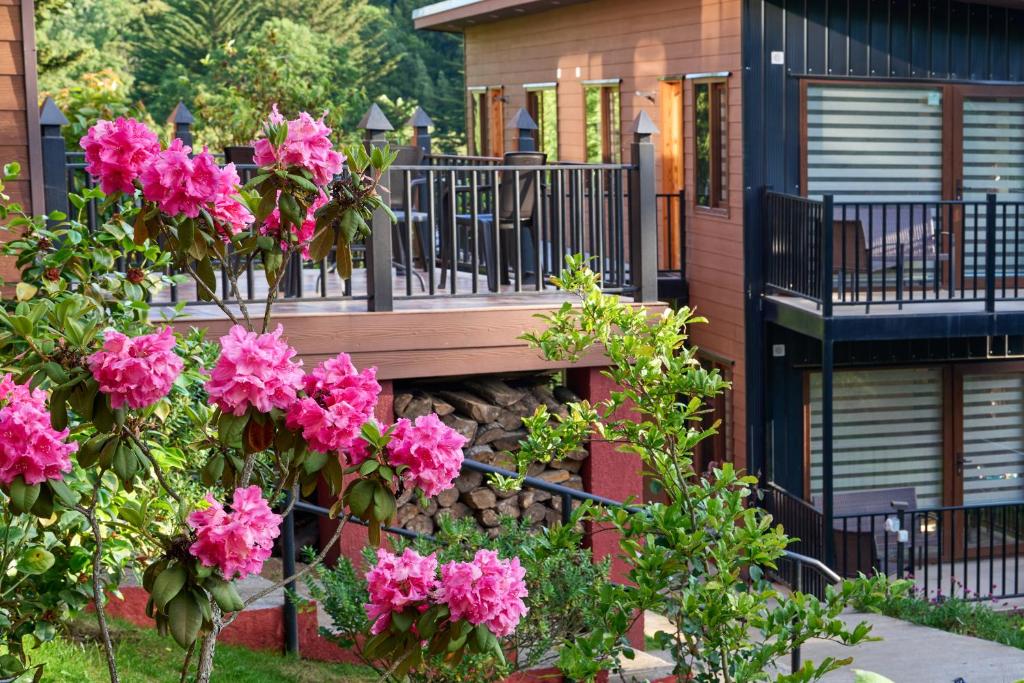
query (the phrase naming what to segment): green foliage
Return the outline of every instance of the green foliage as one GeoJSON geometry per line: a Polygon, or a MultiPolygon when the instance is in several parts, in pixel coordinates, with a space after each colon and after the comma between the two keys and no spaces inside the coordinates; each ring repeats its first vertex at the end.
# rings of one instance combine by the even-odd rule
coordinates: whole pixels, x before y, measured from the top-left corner
{"type": "Polygon", "coordinates": [[[858,610],[875,612],[913,623],[954,633],[988,640],[1024,649],[1024,616],[1019,609],[997,609],[990,603],[979,601],[971,601],[958,597],[945,597],[931,600],[913,591],[911,581],[895,582],[882,599],[868,604],[859,601],[854,605],[858,610]]]}
{"type": "MultiPolygon", "coordinates": [[[[594,563],[588,550],[582,548],[582,535],[576,524],[531,532],[528,525],[511,519],[502,519],[501,532],[493,539],[480,531],[472,520],[452,520],[443,518],[434,540],[420,539],[411,544],[421,554],[436,553],[440,564],[452,561],[469,561],[479,548],[495,549],[501,557],[518,556],[525,570],[529,596],[525,601],[530,610],[513,634],[502,640],[501,645],[505,651],[518,653],[515,661],[488,654],[471,654],[454,664],[439,656],[430,658],[423,669],[410,674],[411,680],[438,683],[490,683],[518,670],[535,667],[569,641],[592,630],[599,621],[590,595],[608,585],[608,562],[594,563]]],[[[359,636],[370,628],[363,607],[368,600],[363,574],[344,558],[333,569],[319,568],[307,583],[312,598],[322,605],[333,620],[333,627],[320,629],[324,636],[344,647],[359,645],[359,636]]],[[[410,544],[397,538],[394,543],[398,551],[410,544]]],[[[370,567],[376,558],[369,551],[364,561],[370,567]]],[[[386,662],[379,669],[386,669],[386,662]]]]}
{"type": "Polygon", "coordinates": [[[123,74],[111,68],[106,68],[99,71],[84,73],[71,85],[52,92],[44,92],[42,96],[51,95],[69,122],[61,131],[69,149],[79,149],[79,141],[96,121],[101,119],[112,120],[120,116],[131,117],[146,122],[153,129],[160,130],[142,104],[131,100],[128,84],[123,74]]]}
{"type": "MultiPolygon", "coordinates": [[[[391,30],[381,37],[387,41],[386,53],[396,56],[398,60],[394,69],[382,77],[379,92],[419,103],[432,118],[436,126],[435,145],[444,152],[464,151],[466,144],[463,46],[461,36],[444,32],[415,30],[412,20],[412,11],[424,5],[423,0],[370,0],[374,5],[389,12],[391,30]]],[[[399,121],[391,120],[397,128],[399,121]]]]}
{"type": "MultiPolygon", "coordinates": [[[[279,653],[270,651],[255,651],[242,646],[220,645],[215,653],[216,681],[238,683],[369,683],[378,679],[369,668],[351,665],[282,657],[279,653]]],[[[32,666],[43,665],[44,680],[48,683],[90,683],[106,680],[108,676],[102,649],[96,640],[95,626],[81,620],[72,624],[70,633],[50,641],[30,653],[32,666]]],[[[181,652],[152,629],[136,627],[126,622],[115,621],[112,626],[113,636],[117,644],[116,655],[122,680],[134,683],[178,683],[181,679],[181,652]]],[[[27,676],[16,683],[30,683],[27,676]]]]}
{"type": "MultiPolygon", "coordinates": [[[[696,348],[686,345],[688,326],[704,322],[685,308],[657,315],[600,292],[599,277],[579,257],[567,259],[568,269],[553,282],[579,299],[543,317],[546,330],[523,337],[552,361],[572,361],[597,345],[610,363],[606,374],[620,389],[598,405],[579,403],[552,422],[541,411],[526,424],[530,435],[517,455],[520,477],[530,461],[550,459],[578,447],[585,438],[600,438],[616,444],[621,452],[637,456],[646,475],[658,481],[669,500],[628,509],[594,510],[590,517],[615,529],[631,586],[606,584],[593,592],[600,623],[561,649],[559,666],[573,679],[593,681],[602,670],[613,669],[633,652],[625,637],[638,615],[650,610],[666,616],[673,629],[656,634],[657,645],[672,652],[678,674],[703,682],[814,681],[850,661],[827,659],[787,676],[773,673],[775,661],[812,638],[825,638],[852,645],[867,639],[869,628],[865,623],[848,629],[838,616],[852,599],[870,601],[885,589],[886,579],[850,581],[828,589],[824,602],[803,594],[781,595],[766,577],[791,541],[764,511],[749,503],[757,479],[740,474],[729,462],[705,476],[698,476],[692,466],[692,450],[718,426],[704,427],[705,402],[728,387],[718,374],[700,367],[696,348]]],[[[495,483],[507,489],[518,481],[500,480],[495,483]]]]}

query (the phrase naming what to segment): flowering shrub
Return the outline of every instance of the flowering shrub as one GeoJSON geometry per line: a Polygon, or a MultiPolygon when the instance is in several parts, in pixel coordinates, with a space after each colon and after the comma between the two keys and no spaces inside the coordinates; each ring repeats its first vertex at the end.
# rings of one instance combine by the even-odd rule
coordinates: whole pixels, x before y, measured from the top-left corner
{"type": "Polygon", "coordinates": [[[260,571],[265,561],[269,557],[282,520],[281,516],[273,513],[263,497],[261,488],[257,486],[235,489],[229,513],[209,493],[206,498],[209,507],[190,513],[188,520],[189,525],[195,532],[196,540],[188,549],[205,567],[217,567],[225,579],[242,578],[260,571]]]}
{"type": "Polygon", "coordinates": [[[441,567],[441,578],[437,578],[437,561],[434,554],[424,556],[407,547],[400,556],[378,548],[376,564],[366,575],[369,602],[364,606],[374,635],[363,647],[364,656],[373,659],[393,659],[396,663],[394,674],[400,678],[423,662],[425,649],[431,653],[457,651],[460,658],[465,653],[488,653],[503,661],[504,654],[498,639],[511,634],[528,610],[522,600],[528,595],[524,571],[517,558],[502,561],[493,550],[480,549],[469,562],[449,562],[441,567]],[[421,640],[427,647],[415,647],[421,640]]]}
{"type": "Polygon", "coordinates": [[[113,121],[100,121],[82,137],[80,143],[85,155],[86,171],[99,180],[102,191],[109,194],[117,192],[134,193],[134,183],[153,156],[161,152],[157,135],[143,123],[133,118],[120,117],[113,121]]]}
{"type": "Polygon", "coordinates": [[[518,559],[501,560],[494,551],[480,549],[471,562],[453,562],[442,567],[441,587],[437,597],[438,601],[448,605],[452,620],[464,619],[474,625],[486,625],[491,632],[500,637],[511,633],[527,610],[523,600],[527,593],[524,577],[525,573],[518,559]]]}
{"type": "Polygon", "coordinates": [[[298,386],[302,377],[301,362],[292,360],[297,352],[281,338],[283,327],[279,325],[273,333],[256,334],[239,325],[234,325],[228,334],[220,339],[221,353],[206,385],[210,400],[227,415],[242,416],[251,408],[260,413],[269,413],[273,408],[286,409],[294,403],[298,386]]]}
{"type": "MultiPolygon", "coordinates": [[[[319,629],[322,636],[344,648],[353,648],[382,674],[396,664],[390,653],[377,659],[367,657],[365,633],[378,624],[384,634],[391,628],[391,612],[401,612],[418,603],[415,629],[424,614],[418,611],[441,586],[435,568],[473,563],[480,549],[492,550],[498,558],[517,558],[525,572],[523,602],[528,609],[522,614],[514,631],[503,636],[495,635],[501,647],[486,651],[468,650],[464,656],[449,656],[446,649],[428,647],[422,665],[408,672],[408,679],[415,683],[492,683],[505,679],[514,673],[552,665],[552,654],[596,629],[601,621],[594,596],[608,589],[609,561],[595,562],[583,543],[583,526],[576,523],[583,508],[576,510],[571,524],[531,530],[529,520],[502,518],[499,534],[492,538],[478,528],[475,518],[454,519],[443,516],[433,537],[407,541],[393,538],[394,552],[364,550],[368,571],[360,571],[344,557],[333,568],[319,567],[305,580],[310,596],[330,617],[330,626],[319,629]],[[409,568],[415,568],[415,580],[403,581],[409,568]],[[506,659],[504,652],[516,654],[506,659]]],[[[475,642],[474,634],[466,640],[475,642]]]]}
{"type": "Polygon", "coordinates": [[[465,437],[446,425],[433,413],[415,418],[414,423],[403,417],[395,424],[391,441],[388,445],[388,454],[392,465],[405,468],[402,475],[408,485],[421,489],[427,496],[433,496],[451,487],[461,468],[463,460],[462,448],[466,442],[465,437]]]}
{"type": "Polygon", "coordinates": [[[366,575],[369,601],[365,606],[367,616],[372,622],[371,633],[377,635],[390,627],[392,615],[402,613],[411,606],[418,611],[418,606],[427,602],[438,586],[437,575],[437,561],[433,553],[425,557],[408,547],[398,556],[382,548],[377,548],[377,563],[366,575]]]}
{"type": "MultiPolygon", "coordinates": [[[[217,636],[258,595],[242,600],[233,582],[259,572],[271,552],[283,518],[298,497],[323,483],[338,499],[331,511],[342,520],[311,566],[318,564],[337,541],[349,513],[367,522],[374,545],[394,515],[397,495],[414,488],[421,498],[449,489],[461,463],[464,440],[434,416],[386,428],[371,418],[380,392],[373,368],[358,371],[344,353],[305,373],[281,327],[270,331],[271,313],[286,258],[306,252],[318,260],[335,247],[341,272],[349,270],[349,244],[368,231],[372,212],[386,209],[377,182],[395,156],[385,149],[352,148],[346,156],[332,148],[325,123],[304,113],[288,122],[274,109],[257,144],[258,174],[243,188],[233,166],[219,167],[206,149],[195,155],[177,139],[162,150],[144,124],[126,119],[96,124],[83,138],[89,170],[110,195],[94,190],[69,197],[79,216],[28,217],[13,203],[3,207],[19,236],[4,250],[16,256],[22,277],[16,288],[18,301],[0,312],[2,361],[19,371],[0,380],[0,495],[8,529],[16,515],[45,517],[73,510],[91,545],[91,587],[112,681],[119,679],[105,614],[106,560],[118,536],[139,540],[142,584],[150,596],[145,612],[188,653],[185,670],[195,661],[197,681],[209,682],[217,636]],[[195,282],[200,297],[212,301],[234,324],[215,346],[194,332],[187,341],[166,328],[154,329],[145,300],[162,286],[182,279],[157,273],[172,266],[195,282]],[[230,306],[218,296],[214,260],[237,295],[240,270],[259,258],[269,286],[262,318],[252,316],[245,300],[230,306]],[[95,232],[85,228],[82,218],[90,200],[103,200],[105,222],[95,232]]],[[[390,651],[410,668],[419,662],[420,640],[408,637],[390,651]]],[[[44,548],[33,548],[25,566],[52,566],[44,548]]],[[[481,622],[476,644],[489,644],[487,626],[481,622]]],[[[505,629],[513,612],[487,622],[505,629]]],[[[0,589],[11,571],[0,565],[0,589]]],[[[12,673],[10,663],[0,661],[0,674],[12,673]]],[[[453,651],[468,644],[460,631],[453,651]]],[[[406,618],[392,614],[389,629],[406,618]]]]}
{"type": "Polygon", "coordinates": [[[275,105],[264,129],[264,136],[254,142],[254,160],[257,165],[264,167],[280,166],[284,168],[297,167],[308,171],[315,185],[327,185],[341,169],[346,157],[334,150],[329,136],[332,131],[324,122],[324,116],[314,119],[304,111],[295,119],[286,122],[275,105]]]}
{"type": "Polygon", "coordinates": [[[77,444],[67,442],[69,429],[55,430],[52,424],[45,391],[16,383],[9,372],[0,379],[0,472],[0,482],[8,487],[12,505],[20,511],[27,512],[32,509],[39,495],[39,485],[49,481],[59,481],[71,468],[70,454],[77,450],[77,444]]]}
{"type": "Polygon", "coordinates": [[[173,352],[176,341],[169,327],[165,327],[160,332],[131,338],[115,330],[107,330],[102,349],[87,358],[88,367],[98,384],[99,391],[110,396],[111,407],[116,409],[126,405],[132,409],[146,408],[167,395],[173,383],[184,367],[183,360],[173,352]]]}
{"type": "Polygon", "coordinates": [[[336,453],[339,458],[344,458],[344,451],[352,449],[361,434],[362,427],[372,416],[374,407],[381,389],[375,378],[375,367],[360,372],[356,371],[347,354],[343,353],[322,363],[303,379],[303,386],[306,396],[292,403],[287,412],[286,424],[290,430],[300,430],[310,449],[320,453],[336,453]]]}

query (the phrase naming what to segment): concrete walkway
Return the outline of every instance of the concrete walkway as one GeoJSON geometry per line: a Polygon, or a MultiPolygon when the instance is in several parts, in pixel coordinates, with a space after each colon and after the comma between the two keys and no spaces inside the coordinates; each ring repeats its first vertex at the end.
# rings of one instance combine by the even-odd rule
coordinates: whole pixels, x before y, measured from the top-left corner
{"type": "MultiPolygon", "coordinates": [[[[965,683],[1016,683],[1024,680],[1024,650],[970,637],[957,635],[880,615],[851,613],[842,617],[850,626],[865,620],[873,625],[872,635],[883,639],[851,648],[826,641],[813,641],[803,648],[803,657],[818,663],[828,655],[840,659],[853,656],[853,664],[823,678],[826,683],[853,683],[855,669],[870,671],[886,676],[896,683],[952,683],[961,677],[965,683]]],[[[649,612],[645,617],[645,629],[651,636],[656,630],[669,628],[664,619],[649,612]]],[[[789,673],[789,657],[779,664],[779,673],[789,673]]],[[[651,653],[666,659],[668,653],[651,653]]]]}
{"type": "Polygon", "coordinates": [[[952,683],[961,677],[965,683],[1013,683],[1024,679],[1024,650],[980,639],[953,634],[880,615],[851,613],[843,619],[850,625],[866,620],[873,625],[872,635],[883,639],[850,648],[824,641],[815,641],[804,647],[804,656],[816,662],[827,656],[841,658],[853,656],[853,664],[824,678],[829,683],[851,683],[854,679],[853,669],[861,669],[885,675],[896,683],[952,683]]]}

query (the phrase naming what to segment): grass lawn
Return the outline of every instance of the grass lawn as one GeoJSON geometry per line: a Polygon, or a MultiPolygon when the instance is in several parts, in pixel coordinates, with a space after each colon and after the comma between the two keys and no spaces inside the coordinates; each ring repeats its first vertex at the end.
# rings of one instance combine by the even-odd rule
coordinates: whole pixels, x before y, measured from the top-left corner
{"type": "MultiPolygon", "coordinates": [[[[222,683],[322,683],[375,681],[376,677],[369,669],[345,664],[331,664],[293,659],[268,652],[256,652],[240,647],[218,644],[212,681],[222,683]]],[[[113,626],[122,681],[137,683],[178,683],[184,654],[170,637],[160,637],[154,629],[142,629],[124,622],[115,621],[113,626]]],[[[109,679],[102,647],[96,639],[98,632],[93,622],[83,620],[75,624],[70,635],[46,644],[34,653],[33,663],[45,663],[43,680],[49,683],[101,683],[109,679]]]]}

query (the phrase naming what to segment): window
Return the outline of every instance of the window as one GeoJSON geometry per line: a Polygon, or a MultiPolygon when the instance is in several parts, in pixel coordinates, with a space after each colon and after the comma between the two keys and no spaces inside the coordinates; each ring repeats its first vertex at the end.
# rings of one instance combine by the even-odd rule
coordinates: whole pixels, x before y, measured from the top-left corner
{"type": "Polygon", "coordinates": [[[558,158],[558,126],[557,91],[554,85],[543,85],[527,86],[527,111],[539,127],[536,133],[536,143],[538,151],[543,152],[547,155],[548,160],[554,160],[558,158]]]}
{"type": "Polygon", "coordinates": [[[728,127],[726,81],[701,81],[694,84],[694,116],[696,205],[709,208],[726,208],[728,198],[727,135],[728,127]]]}
{"type": "Polygon", "coordinates": [[[584,84],[586,152],[588,163],[619,163],[621,159],[621,112],[619,86],[619,80],[611,82],[593,82],[584,84]]]}
{"type": "MultiPolygon", "coordinates": [[[[914,487],[919,508],[942,504],[943,478],[943,369],[936,367],[917,368],[844,371],[834,373],[833,406],[833,458],[834,492],[838,494],[861,490],[914,487]]],[[[809,446],[810,492],[817,502],[822,494],[822,455],[821,372],[810,374],[810,442],[809,446]]]]}
{"type": "Polygon", "coordinates": [[[503,123],[504,119],[503,108],[504,97],[501,86],[495,87],[480,87],[470,88],[471,104],[472,146],[472,154],[486,156],[500,156],[504,153],[503,144],[503,123]]]}

